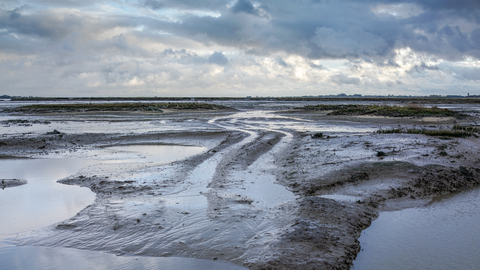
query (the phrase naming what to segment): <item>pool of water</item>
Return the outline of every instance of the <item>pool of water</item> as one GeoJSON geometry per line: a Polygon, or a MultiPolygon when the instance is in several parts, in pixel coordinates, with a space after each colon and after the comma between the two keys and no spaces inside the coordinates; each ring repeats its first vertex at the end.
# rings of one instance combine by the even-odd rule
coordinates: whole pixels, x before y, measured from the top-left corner
{"type": "Polygon", "coordinates": [[[93,161],[78,159],[4,159],[0,160],[0,174],[3,179],[20,179],[29,181],[26,185],[0,190],[0,215],[2,222],[0,222],[0,239],[18,233],[36,229],[69,218],[93,202],[95,198],[95,194],[88,189],[76,186],[63,185],[56,183],[57,180],[74,174],[83,167],[95,163],[93,161]]]}
{"type": "Polygon", "coordinates": [[[97,155],[97,159],[101,156],[104,158],[109,159],[108,163],[143,162],[141,163],[154,162],[169,162],[181,159],[198,154],[208,149],[204,147],[189,146],[173,145],[127,145],[125,146],[117,146],[107,147],[99,151],[99,155],[97,155]]]}
{"type": "MultiPolygon", "coordinates": [[[[0,176],[4,179],[20,179],[29,181],[26,185],[0,190],[0,239],[6,239],[14,236],[19,233],[33,230],[56,223],[69,218],[93,202],[96,195],[87,188],[60,184],[55,181],[76,173],[83,168],[89,165],[101,163],[136,162],[168,162],[188,157],[206,151],[204,147],[198,147],[167,145],[129,145],[110,147],[91,152],[92,159],[57,158],[51,159],[0,159],[0,176]],[[100,157],[113,157],[109,160],[100,157]]],[[[229,263],[197,259],[172,257],[166,258],[131,256],[119,256],[102,252],[94,252],[75,249],[27,246],[17,246],[6,240],[0,240],[0,269],[129,269],[246,269],[229,263]]]]}
{"type": "Polygon", "coordinates": [[[359,239],[362,249],[357,258],[352,269],[441,269],[480,269],[480,217],[479,213],[480,205],[480,188],[449,196],[440,197],[425,207],[381,213],[378,219],[373,222],[371,226],[364,231],[359,239]]]}
{"type": "Polygon", "coordinates": [[[32,230],[64,220],[72,216],[93,202],[96,195],[87,188],[60,184],[56,183],[56,181],[74,174],[86,166],[101,163],[144,162],[168,162],[188,157],[200,153],[206,149],[202,147],[198,147],[171,145],[130,145],[110,147],[90,152],[91,159],[58,158],[50,159],[0,159],[0,175],[2,179],[19,179],[28,181],[28,184],[22,186],[0,190],[0,217],[4,222],[0,222],[0,239],[22,232],[32,230]]]}
{"type": "Polygon", "coordinates": [[[72,270],[99,269],[97,270],[110,269],[124,270],[131,269],[160,269],[164,270],[191,269],[205,270],[209,269],[238,270],[247,269],[228,263],[208,260],[174,257],[153,257],[131,256],[117,256],[109,253],[88,251],[68,248],[35,247],[27,246],[17,247],[6,241],[0,242],[0,269],[39,269],[60,270],[67,269],[72,270]]]}

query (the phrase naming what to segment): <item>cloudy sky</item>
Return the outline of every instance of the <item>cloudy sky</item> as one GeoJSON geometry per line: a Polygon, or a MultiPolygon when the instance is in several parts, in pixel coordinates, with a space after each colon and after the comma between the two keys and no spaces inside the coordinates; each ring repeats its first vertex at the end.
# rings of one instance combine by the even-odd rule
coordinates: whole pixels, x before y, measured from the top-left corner
{"type": "Polygon", "coordinates": [[[110,0],[1,0],[0,5],[0,94],[44,96],[291,96],[339,94],[388,95],[455,95],[480,94],[480,0],[110,0]]]}

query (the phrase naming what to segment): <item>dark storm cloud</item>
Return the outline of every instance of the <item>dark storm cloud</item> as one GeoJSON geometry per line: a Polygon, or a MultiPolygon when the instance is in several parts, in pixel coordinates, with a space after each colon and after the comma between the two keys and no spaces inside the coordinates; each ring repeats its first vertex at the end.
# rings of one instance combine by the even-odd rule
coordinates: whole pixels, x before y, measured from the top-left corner
{"type": "Polygon", "coordinates": [[[214,52],[208,59],[209,63],[215,64],[223,66],[228,64],[229,61],[225,55],[221,52],[214,52]]]}
{"type": "Polygon", "coordinates": [[[77,11],[57,11],[50,9],[45,10],[43,9],[32,12],[26,8],[21,7],[10,11],[4,10],[0,10],[0,28],[10,34],[19,36],[17,41],[22,42],[22,37],[33,38],[38,38],[58,41],[75,32],[82,32],[86,35],[93,35],[119,27],[133,28],[144,24],[148,24],[151,20],[147,18],[140,18],[124,16],[108,16],[104,17],[94,16],[77,11]]]}
{"type": "Polygon", "coordinates": [[[417,51],[434,54],[447,59],[453,60],[467,56],[480,57],[479,45],[479,1],[460,1],[458,5],[451,1],[442,1],[438,7],[431,1],[387,1],[392,4],[415,4],[425,9],[420,14],[406,18],[391,16],[380,16],[372,11],[376,6],[385,4],[385,1],[329,1],[317,2],[307,1],[263,0],[254,2],[270,17],[264,20],[254,16],[258,11],[249,0],[237,0],[232,6],[230,11],[224,10],[218,18],[203,16],[184,17],[182,21],[170,26],[171,32],[192,38],[199,34],[207,34],[211,41],[222,45],[235,46],[251,53],[268,55],[273,52],[280,51],[296,54],[312,59],[372,56],[388,57],[393,50],[406,45],[417,51]],[[472,24],[474,28],[457,26],[459,19],[472,24]]]}
{"type": "Polygon", "coordinates": [[[235,13],[243,12],[246,13],[252,14],[256,14],[256,11],[254,7],[250,1],[246,0],[238,0],[232,8],[232,12],[235,13]]]}
{"type": "MultiPolygon", "coordinates": [[[[41,0],[4,0],[0,5],[0,69],[5,57],[21,59],[8,61],[23,63],[31,60],[38,78],[43,78],[45,70],[62,71],[57,79],[69,78],[64,87],[77,85],[79,77],[89,87],[128,85],[177,85],[178,89],[183,89],[177,78],[196,89],[197,74],[206,74],[204,85],[215,85],[219,80],[210,70],[220,70],[214,65],[227,66],[221,74],[224,85],[233,84],[243,87],[236,78],[243,78],[250,84],[272,85],[270,78],[282,78],[281,85],[297,75],[307,85],[312,82],[359,87],[380,85],[395,88],[401,85],[396,77],[401,74],[406,89],[415,83],[415,78],[427,79],[430,73],[439,76],[429,81],[442,84],[439,74],[449,76],[444,82],[459,81],[475,84],[479,77],[477,61],[480,57],[480,0],[474,0],[321,0],[111,0],[107,1],[41,0]],[[346,61],[315,61],[320,60],[341,59],[346,61]],[[268,74],[261,78],[258,71],[268,74]],[[228,52],[228,58],[222,52],[228,52]]],[[[28,73],[22,71],[27,64],[17,66],[19,74],[28,73]]]]}
{"type": "Polygon", "coordinates": [[[141,6],[146,7],[151,9],[156,10],[163,8],[165,5],[164,3],[158,0],[146,0],[141,3],[141,6]]]}
{"type": "Polygon", "coordinates": [[[144,6],[149,7],[154,9],[158,9],[160,7],[181,9],[192,10],[198,9],[199,10],[210,10],[214,11],[221,10],[225,10],[227,5],[231,1],[227,0],[204,0],[200,1],[196,0],[141,0],[141,5],[145,4],[146,2],[150,3],[144,6]]]}
{"type": "Polygon", "coordinates": [[[470,10],[480,9],[480,2],[476,0],[387,0],[383,1],[372,1],[375,2],[380,2],[392,4],[413,3],[421,6],[430,10],[470,10]]]}
{"type": "MultiPolygon", "coordinates": [[[[105,2],[101,0],[100,1],[92,0],[84,0],[80,1],[76,0],[30,0],[26,1],[17,1],[23,3],[27,3],[33,6],[55,7],[82,7],[92,5],[98,3],[105,2]]],[[[112,2],[117,2],[116,0],[112,0],[112,2]]]]}
{"type": "MultiPolygon", "coordinates": [[[[376,57],[390,58],[393,50],[407,46],[416,51],[432,54],[450,60],[460,59],[466,56],[480,58],[480,1],[474,0],[451,1],[443,0],[438,1],[416,0],[401,1],[397,0],[381,1],[377,0],[363,1],[354,0],[332,1],[323,1],[301,0],[297,1],[279,0],[238,1],[212,0],[201,1],[191,0],[139,0],[137,5],[154,10],[160,10],[166,8],[182,10],[208,10],[219,12],[220,17],[186,14],[180,16],[177,22],[162,21],[161,19],[149,19],[138,16],[107,16],[102,18],[100,30],[118,27],[135,27],[141,24],[151,31],[166,31],[172,34],[195,40],[200,35],[206,36],[205,42],[238,48],[248,53],[259,55],[269,55],[279,51],[314,59],[332,59],[376,57]],[[373,11],[377,6],[386,4],[399,5],[403,4],[416,5],[422,9],[421,13],[408,17],[395,17],[387,12],[385,16],[377,14],[373,11]]],[[[96,24],[86,14],[61,14],[47,10],[38,10],[26,13],[20,8],[8,10],[1,10],[0,27],[16,34],[31,35],[53,39],[59,39],[78,29],[84,29],[96,24]]],[[[62,1],[48,0],[24,2],[30,5],[60,5],[62,1]]],[[[65,1],[67,6],[73,5],[76,1],[65,1]]]]}

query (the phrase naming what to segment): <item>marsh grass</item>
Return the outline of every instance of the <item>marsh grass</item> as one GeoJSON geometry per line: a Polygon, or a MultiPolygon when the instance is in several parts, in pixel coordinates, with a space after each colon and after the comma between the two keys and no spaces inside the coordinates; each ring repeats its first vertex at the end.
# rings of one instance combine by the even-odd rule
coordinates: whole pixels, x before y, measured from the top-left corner
{"type": "Polygon", "coordinates": [[[433,129],[435,130],[429,129],[409,129],[405,128],[385,129],[380,129],[375,133],[389,134],[398,133],[417,134],[421,134],[429,136],[448,137],[457,137],[464,138],[468,137],[473,136],[477,137],[479,135],[475,134],[480,132],[480,129],[475,127],[455,125],[452,129],[433,129]]]}
{"type": "Polygon", "coordinates": [[[424,117],[428,116],[435,117],[458,116],[461,115],[457,112],[436,107],[426,107],[415,104],[410,104],[406,106],[371,105],[353,105],[312,105],[304,106],[303,109],[317,111],[332,111],[327,115],[373,115],[377,116],[400,117],[424,117]]]}
{"type": "Polygon", "coordinates": [[[15,111],[22,112],[47,113],[50,112],[78,112],[101,111],[137,111],[158,112],[162,112],[162,109],[191,110],[213,110],[226,108],[225,106],[205,103],[109,103],[93,104],[41,104],[24,106],[13,108],[15,111]]]}

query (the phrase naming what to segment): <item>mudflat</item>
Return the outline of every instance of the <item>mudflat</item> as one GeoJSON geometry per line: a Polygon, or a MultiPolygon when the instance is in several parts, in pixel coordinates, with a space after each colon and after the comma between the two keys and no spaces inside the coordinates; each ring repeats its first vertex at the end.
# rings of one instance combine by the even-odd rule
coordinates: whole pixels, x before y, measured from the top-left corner
{"type": "Polygon", "coordinates": [[[383,211],[423,206],[437,196],[468,189],[480,185],[480,145],[476,112],[451,112],[443,110],[438,114],[411,115],[363,113],[336,113],[297,106],[293,111],[257,104],[254,110],[243,106],[209,107],[207,112],[183,107],[179,110],[168,109],[139,111],[132,115],[123,111],[91,111],[87,114],[63,110],[61,115],[54,111],[16,110],[5,112],[11,119],[2,123],[9,128],[0,139],[0,148],[4,157],[41,158],[78,157],[96,159],[100,150],[110,146],[131,145],[177,145],[206,147],[204,152],[173,162],[126,162],[97,164],[86,167],[76,174],[60,180],[59,183],[90,188],[96,195],[95,202],[71,218],[43,229],[16,237],[15,242],[20,245],[36,245],[106,251],[121,255],[172,256],[228,261],[251,269],[349,269],[361,247],[358,239],[362,231],[383,211]],[[405,132],[409,130],[429,130],[433,132],[405,132]]]}

